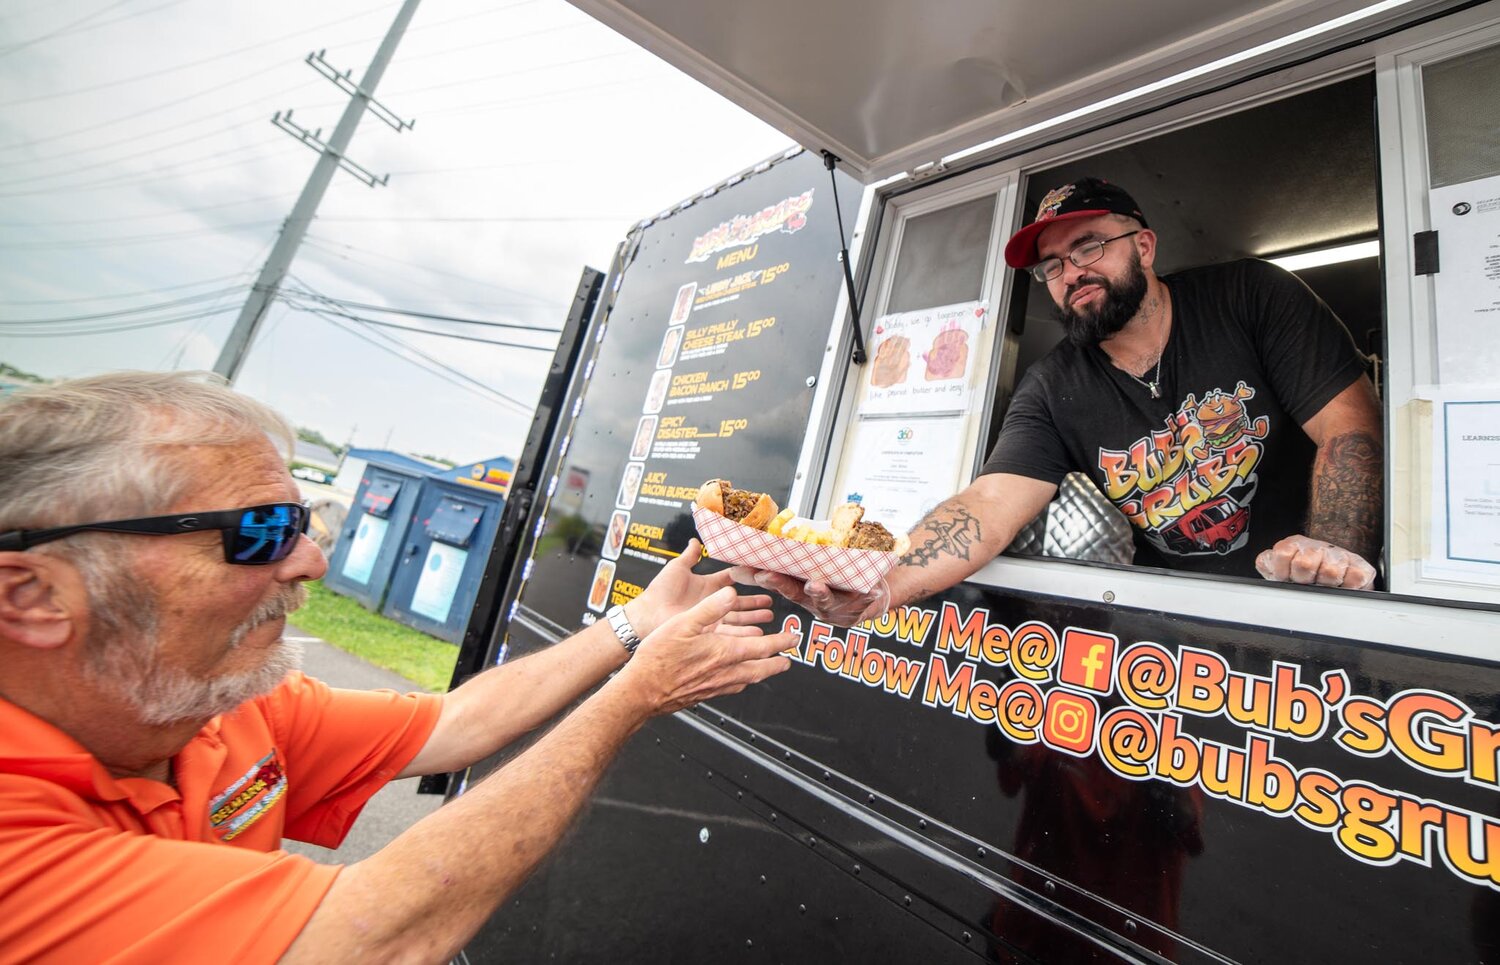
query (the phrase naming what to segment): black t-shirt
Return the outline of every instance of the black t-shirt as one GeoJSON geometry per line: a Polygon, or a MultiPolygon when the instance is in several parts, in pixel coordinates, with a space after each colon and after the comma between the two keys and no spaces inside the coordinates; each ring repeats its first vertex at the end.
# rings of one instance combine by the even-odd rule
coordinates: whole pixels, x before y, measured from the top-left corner
{"type": "Polygon", "coordinates": [[[1137,563],[1253,577],[1255,557],[1280,539],[1303,531],[1314,446],[1300,426],[1363,373],[1363,360],[1342,322],[1298,278],[1266,262],[1250,260],[1190,270],[1163,278],[1172,299],[1172,324],[1161,367],[1162,398],[1152,399],[1146,386],[1115,366],[1098,345],[1081,348],[1065,341],[1028,369],[1009,406],[997,443],[982,471],[1013,473],[1058,484],[1069,471],[1084,471],[1133,525],[1137,563]]]}

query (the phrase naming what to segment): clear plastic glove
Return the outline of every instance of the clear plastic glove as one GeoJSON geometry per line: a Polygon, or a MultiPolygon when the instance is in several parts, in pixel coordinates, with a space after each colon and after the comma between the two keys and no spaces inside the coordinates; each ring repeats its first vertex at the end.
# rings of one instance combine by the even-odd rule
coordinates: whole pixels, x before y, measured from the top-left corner
{"type": "Polygon", "coordinates": [[[883,579],[873,591],[866,593],[836,589],[821,581],[807,581],[785,574],[736,565],[728,571],[736,583],[760,586],[809,611],[820,620],[839,626],[851,626],[863,620],[879,616],[890,608],[892,600],[888,584],[883,579]]]}
{"type": "Polygon", "coordinates": [[[1374,566],[1357,554],[1332,544],[1301,535],[1293,535],[1283,539],[1257,557],[1256,569],[1266,580],[1366,590],[1373,586],[1376,574],[1374,566]]]}

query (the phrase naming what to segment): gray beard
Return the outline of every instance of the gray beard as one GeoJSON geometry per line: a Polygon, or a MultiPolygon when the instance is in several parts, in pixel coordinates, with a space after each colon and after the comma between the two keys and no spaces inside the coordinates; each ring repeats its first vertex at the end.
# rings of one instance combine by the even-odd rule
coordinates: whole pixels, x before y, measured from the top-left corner
{"type": "MultiPolygon", "coordinates": [[[[133,709],[142,723],[155,727],[192,719],[205,720],[230,711],[253,698],[269,693],[290,673],[301,667],[303,647],[282,638],[269,648],[264,662],[257,668],[237,674],[202,680],[181,669],[160,666],[160,643],[154,601],[132,615],[132,631],[125,640],[117,636],[92,650],[96,655],[87,667],[92,680],[133,709]]],[[[251,631],[298,608],[306,597],[306,590],[300,584],[282,591],[258,607],[249,618],[231,631],[228,650],[236,649],[251,631]]]]}

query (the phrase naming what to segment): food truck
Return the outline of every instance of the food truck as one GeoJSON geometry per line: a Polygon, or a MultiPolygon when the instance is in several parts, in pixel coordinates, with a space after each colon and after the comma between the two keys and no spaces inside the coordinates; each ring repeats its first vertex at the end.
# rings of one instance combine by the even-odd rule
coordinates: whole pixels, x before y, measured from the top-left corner
{"type": "MultiPolygon", "coordinates": [[[[1128,525],[1081,476],[1001,555],[963,583],[854,628],[831,625],[778,601],[775,624],[800,633],[789,673],[651,724],[631,741],[558,851],[471,942],[467,959],[698,962],[1486,962],[1500,953],[1500,376],[1500,3],[1201,0],[1139,4],[574,0],[586,11],[784,131],[799,145],[638,222],[607,273],[584,272],[461,651],[458,677],[550,645],[634,595],[693,537],[692,498],[704,479],[725,478],[818,520],[852,497],[897,531],[977,475],[1022,374],[1063,336],[1043,286],[1004,265],[1000,250],[1051,188],[1093,174],[1129,189],[1159,235],[1158,273],[1255,256],[1284,262],[1342,318],[1367,362],[1385,414],[1384,541],[1380,589],[1365,593],[1132,566],[1128,525]]],[[[1244,527],[1235,498],[1216,493],[1179,512],[1176,539],[1224,553],[1244,527]]],[[[455,796],[504,762],[492,759],[446,781],[455,796]]]]}

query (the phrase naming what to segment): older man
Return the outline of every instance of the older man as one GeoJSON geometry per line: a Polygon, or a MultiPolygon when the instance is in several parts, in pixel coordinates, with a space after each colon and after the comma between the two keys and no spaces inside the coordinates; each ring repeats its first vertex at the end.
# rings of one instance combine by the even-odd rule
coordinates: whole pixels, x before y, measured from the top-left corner
{"type": "Polygon", "coordinates": [[[1372,587],[1381,538],[1382,437],[1379,407],[1361,358],[1343,324],[1295,277],[1262,261],[1245,261],[1156,276],[1157,239],[1136,201],[1117,185],[1087,177],[1047,193],[1035,218],[1006,244],[1006,260],[1046,285],[1069,338],[1027,371],[1008,409],[997,443],[977,480],[926,516],[911,533],[912,550],[890,574],[887,593],[857,596],[776,574],[740,572],[838,622],[848,623],[951,586],[978,570],[1050,502],[1067,472],[1085,472],[1133,525],[1137,563],[1355,589],[1372,587]]]}
{"type": "Polygon", "coordinates": [[[623,742],[648,719],[786,670],[789,635],[761,635],[768,597],[735,595],[724,575],[696,576],[694,545],[609,624],[602,621],[546,651],[492,670],[444,696],[340,692],[295,672],[297,653],[282,637],[285,618],[326,564],[305,534],[306,516],[277,445],[291,442],[285,421],[259,404],[199,377],[140,373],[106,376],[37,389],[0,406],[0,961],[443,961],[455,952],[556,843],[623,742]],[[457,769],[489,755],[553,716],[615,670],[613,677],[506,768],[411,828],[373,857],[341,869],[278,851],[282,834],[335,847],[367,799],[390,779],[457,769]]]}

